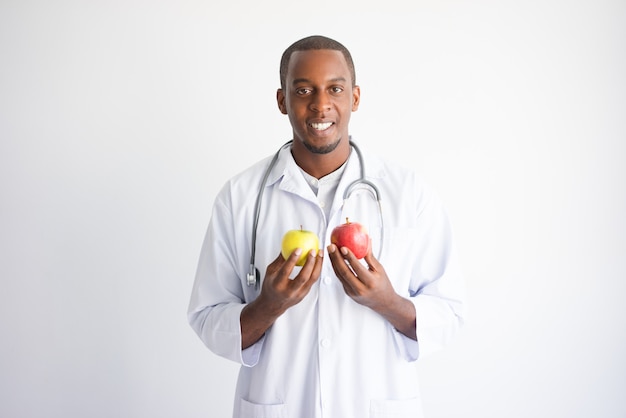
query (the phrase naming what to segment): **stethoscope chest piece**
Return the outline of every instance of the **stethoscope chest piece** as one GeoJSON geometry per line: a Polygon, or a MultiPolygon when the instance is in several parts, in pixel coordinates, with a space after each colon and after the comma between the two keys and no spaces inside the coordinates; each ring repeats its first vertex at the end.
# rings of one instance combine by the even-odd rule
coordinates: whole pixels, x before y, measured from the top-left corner
{"type": "Polygon", "coordinates": [[[256,289],[258,289],[260,281],[260,274],[259,270],[255,267],[253,263],[252,265],[251,263],[249,272],[247,275],[247,285],[250,286],[255,286],[256,289]]]}

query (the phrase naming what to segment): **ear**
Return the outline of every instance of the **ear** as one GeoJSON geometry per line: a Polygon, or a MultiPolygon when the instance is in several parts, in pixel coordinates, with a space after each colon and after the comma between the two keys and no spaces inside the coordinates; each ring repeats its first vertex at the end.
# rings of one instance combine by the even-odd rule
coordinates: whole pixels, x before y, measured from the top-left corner
{"type": "Polygon", "coordinates": [[[286,115],[287,114],[287,110],[285,102],[285,95],[282,89],[278,89],[276,94],[278,107],[281,113],[286,115]]]}
{"type": "Polygon", "coordinates": [[[353,99],[352,110],[353,112],[358,110],[359,105],[360,101],[360,88],[358,85],[353,87],[353,99]]]}

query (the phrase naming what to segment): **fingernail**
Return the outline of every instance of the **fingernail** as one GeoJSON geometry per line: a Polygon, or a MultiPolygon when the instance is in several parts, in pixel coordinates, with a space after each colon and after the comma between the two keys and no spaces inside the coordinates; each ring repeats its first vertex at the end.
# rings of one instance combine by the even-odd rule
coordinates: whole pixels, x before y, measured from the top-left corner
{"type": "Polygon", "coordinates": [[[300,248],[296,248],[294,251],[294,253],[298,256],[300,256],[302,252],[302,249],[300,248]]]}
{"type": "Polygon", "coordinates": [[[348,252],[347,248],[343,247],[340,250],[343,255],[347,255],[348,253],[348,252]]]}

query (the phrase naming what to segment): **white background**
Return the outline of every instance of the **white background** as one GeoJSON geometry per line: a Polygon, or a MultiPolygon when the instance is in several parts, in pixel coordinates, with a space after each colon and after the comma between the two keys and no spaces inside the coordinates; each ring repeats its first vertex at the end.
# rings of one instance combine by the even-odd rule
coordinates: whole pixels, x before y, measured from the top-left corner
{"type": "Polygon", "coordinates": [[[270,153],[291,136],[289,124],[274,104],[280,54],[293,41],[311,34],[324,34],[342,41],[353,53],[362,90],[362,107],[353,115],[352,132],[364,147],[416,168],[440,191],[453,219],[468,285],[470,316],[464,334],[446,350],[420,362],[424,402],[428,418],[469,417],[626,417],[626,259],[626,168],[626,4],[622,1],[491,1],[341,2],[325,0],[307,3],[279,0],[218,3],[214,1],[80,1],[2,0],[0,10],[0,417],[39,417],[229,417],[237,366],[208,352],[186,323],[186,310],[201,242],[216,192],[227,178],[270,153]]]}

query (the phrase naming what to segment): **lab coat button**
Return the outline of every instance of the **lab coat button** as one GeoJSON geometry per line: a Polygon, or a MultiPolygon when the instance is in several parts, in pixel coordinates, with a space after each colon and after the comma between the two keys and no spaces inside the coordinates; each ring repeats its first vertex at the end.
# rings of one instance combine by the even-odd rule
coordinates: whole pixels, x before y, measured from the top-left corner
{"type": "Polygon", "coordinates": [[[328,339],[326,338],[321,340],[321,345],[323,348],[327,348],[331,345],[331,341],[328,339]]]}
{"type": "Polygon", "coordinates": [[[323,283],[326,285],[329,285],[331,282],[331,278],[329,276],[325,276],[323,279],[323,283]]]}

